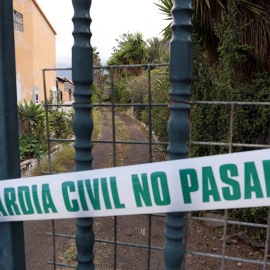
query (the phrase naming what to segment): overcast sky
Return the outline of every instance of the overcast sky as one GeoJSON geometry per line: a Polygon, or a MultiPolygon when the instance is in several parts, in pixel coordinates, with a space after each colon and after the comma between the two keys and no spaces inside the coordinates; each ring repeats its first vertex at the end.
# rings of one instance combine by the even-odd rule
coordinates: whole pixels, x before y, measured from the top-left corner
{"type": "MultiPolygon", "coordinates": [[[[92,19],[91,29],[92,35],[91,41],[92,47],[97,47],[103,64],[105,64],[112,52],[112,47],[117,44],[115,39],[119,38],[120,35],[129,31],[130,33],[141,32],[145,40],[152,37],[159,36],[161,37],[160,32],[168,23],[155,5],[154,2],[158,2],[158,0],[92,0],[92,3],[90,15],[92,19]]],[[[73,44],[73,38],[72,34],[73,28],[72,20],[73,13],[72,0],[37,0],[37,1],[57,33],[56,42],[57,67],[71,67],[71,48],[73,44]]]]}

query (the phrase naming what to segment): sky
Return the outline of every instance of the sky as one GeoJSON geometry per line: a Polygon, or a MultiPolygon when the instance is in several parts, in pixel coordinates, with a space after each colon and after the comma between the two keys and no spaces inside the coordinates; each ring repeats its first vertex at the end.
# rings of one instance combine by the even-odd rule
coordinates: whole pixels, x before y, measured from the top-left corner
{"type": "MultiPolygon", "coordinates": [[[[152,37],[161,37],[160,32],[168,23],[153,2],[158,2],[158,0],[92,0],[90,12],[91,20],[92,18],[91,29],[92,34],[91,43],[92,47],[96,47],[100,54],[102,64],[105,65],[111,54],[113,52],[112,47],[117,45],[116,39],[122,34],[127,32],[132,33],[139,32],[143,34],[144,41],[152,37]]],[[[73,11],[72,0],[37,0],[38,3],[57,33],[56,40],[56,56],[57,68],[62,67],[71,67],[71,48],[73,45],[73,35],[72,37],[73,25],[72,21],[73,11]]]]}

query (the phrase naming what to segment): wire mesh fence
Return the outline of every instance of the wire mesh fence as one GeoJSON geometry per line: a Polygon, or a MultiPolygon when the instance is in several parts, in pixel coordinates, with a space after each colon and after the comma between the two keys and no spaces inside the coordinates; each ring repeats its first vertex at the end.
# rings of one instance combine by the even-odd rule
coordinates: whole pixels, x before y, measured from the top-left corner
{"type": "MultiPolygon", "coordinates": [[[[157,111],[160,110],[159,118],[166,128],[166,120],[164,116],[168,115],[168,101],[160,102],[153,90],[153,81],[158,78],[166,80],[168,73],[168,64],[148,64],[142,65],[95,67],[94,70],[101,70],[107,76],[106,88],[110,97],[106,102],[98,102],[93,104],[93,108],[98,108],[106,118],[105,126],[109,128],[111,132],[109,138],[99,137],[93,140],[94,146],[103,145],[111,146],[110,157],[104,156],[103,159],[110,159],[109,167],[125,165],[118,153],[118,145],[130,145],[134,147],[143,147],[146,158],[140,163],[160,161],[156,157],[156,153],[160,154],[168,144],[167,140],[161,141],[156,139],[155,134],[156,123],[157,111]],[[133,68],[141,68],[147,82],[144,88],[146,94],[138,103],[131,100],[121,102],[116,98],[115,85],[118,79],[117,70],[127,71],[133,68]],[[147,139],[133,139],[123,140],[116,134],[118,129],[117,122],[121,117],[121,111],[129,112],[129,117],[136,118],[136,113],[140,112],[139,123],[147,129],[147,139]],[[142,120],[147,123],[142,125],[142,120]]],[[[231,269],[235,267],[244,267],[248,269],[268,269],[269,263],[268,258],[270,219],[270,207],[266,212],[264,222],[260,223],[246,222],[242,220],[233,220],[228,210],[214,212],[186,213],[187,222],[185,243],[186,253],[183,269],[231,269]]],[[[163,269],[163,257],[162,253],[164,240],[165,214],[149,215],[100,218],[95,219],[95,263],[97,269],[163,269]]],[[[223,147],[223,152],[231,153],[240,149],[252,149],[269,148],[269,144],[234,142],[234,130],[235,108],[239,106],[268,107],[270,102],[240,102],[210,101],[191,101],[190,104],[194,106],[227,106],[229,116],[227,141],[200,141],[194,140],[191,132],[189,141],[190,151],[192,158],[192,148],[200,146],[215,147],[223,147]]],[[[49,263],[55,269],[65,269],[76,268],[75,261],[76,248],[74,240],[75,228],[74,221],[52,221],[52,231],[47,234],[53,238],[54,251],[53,258],[49,263]],[[67,226],[69,234],[64,231],[67,226]]],[[[50,132],[48,121],[49,107],[71,107],[73,104],[49,104],[45,101],[47,125],[48,157],[48,163],[51,164],[51,143],[73,143],[74,139],[70,138],[64,139],[54,138],[50,132]]],[[[45,95],[46,97],[46,72],[57,69],[47,69],[43,71],[45,95]]],[[[49,164],[49,171],[44,173],[54,173],[49,164]]],[[[192,114],[196,114],[196,109],[192,108],[192,114]]]]}

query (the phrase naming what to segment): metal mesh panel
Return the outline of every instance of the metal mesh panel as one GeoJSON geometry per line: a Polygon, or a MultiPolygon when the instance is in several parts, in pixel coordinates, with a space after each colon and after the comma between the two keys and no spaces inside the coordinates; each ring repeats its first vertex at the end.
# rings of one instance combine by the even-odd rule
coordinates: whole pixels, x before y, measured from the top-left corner
{"type": "MultiPolygon", "coordinates": [[[[217,240],[219,248],[210,249],[209,252],[203,252],[198,248],[188,245],[193,236],[189,234],[188,226],[186,226],[186,237],[185,239],[186,257],[183,263],[183,269],[231,269],[226,263],[229,261],[234,261],[237,267],[243,266],[247,269],[268,269],[268,248],[270,221],[270,210],[269,208],[265,224],[257,224],[231,220],[228,216],[228,210],[222,211],[222,219],[197,216],[192,213],[186,214],[187,224],[194,222],[204,222],[221,223],[223,228],[223,232],[217,240]],[[261,260],[248,258],[250,257],[232,256],[228,253],[228,230],[232,225],[239,226],[256,228],[265,230],[265,239],[264,248],[259,250],[263,252],[261,260]],[[200,264],[200,258],[210,258],[201,265],[200,264]],[[197,265],[192,268],[192,263],[197,265]]],[[[97,237],[95,240],[95,251],[97,260],[102,260],[102,256],[108,256],[111,262],[107,269],[128,269],[125,263],[128,259],[130,264],[136,263],[136,260],[144,260],[144,269],[163,269],[163,260],[162,255],[164,235],[156,235],[157,228],[164,226],[164,219],[165,215],[149,215],[135,216],[132,222],[142,224],[145,229],[143,233],[147,236],[145,241],[134,242],[136,239],[132,237],[132,227],[131,230],[130,241],[125,241],[121,229],[125,223],[125,217],[99,218],[97,222],[103,222],[108,223],[108,228],[110,228],[109,239],[105,239],[97,237]],[[118,254],[126,254],[126,259],[118,254]]],[[[149,97],[147,103],[133,104],[135,103],[121,104],[115,103],[113,97],[111,103],[94,104],[94,107],[105,108],[110,109],[112,120],[112,140],[95,140],[94,143],[99,144],[111,144],[113,151],[113,162],[112,166],[116,166],[117,162],[116,148],[118,144],[140,145],[144,145],[148,147],[148,162],[153,162],[153,147],[158,146],[166,146],[169,142],[157,142],[153,140],[152,132],[151,111],[152,107],[161,107],[168,106],[168,104],[156,104],[151,102],[151,85],[149,82],[148,87],[148,93],[149,97]],[[149,120],[148,135],[148,141],[120,141],[116,139],[115,132],[115,112],[119,106],[124,107],[145,106],[149,108],[148,113],[149,120]]],[[[189,142],[190,148],[195,145],[220,146],[228,148],[228,154],[238,147],[249,149],[269,148],[269,145],[257,144],[233,143],[233,132],[234,110],[236,106],[269,106],[270,103],[264,102],[235,102],[191,101],[190,105],[201,104],[207,105],[230,106],[230,122],[228,142],[223,142],[193,141],[191,133],[189,142]]],[[[53,261],[48,263],[53,265],[53,269],[64,269],[75,268],[75,266],[59,263],[57,251],[57,242],[63,239],[75,239],[74,235],[66,235],[65,231],[55,230],[55,221],[52,221],[53,231],[48,233],[54,240],[54,248],[53,261]]],[[[150,83],[152,74],[150,70],[154,67],[168,67],[168,64],[149,64],[147,65],[113,66],[105,67],[97,67],[93,69],[106,69],[111,71],[110,84],[111,96],[114,97],[114,76],[113,70],[118,69],[125,69],[135,67],[143,67],[150,83]]],[[[71,139],[51,139],[48,128],[48,157],[50,165],[50,142],[75,142],[71,139]]],[[[49,106],[73,106],[65,104],[50,104],[45,103],[47,114],[49,106]]],[[[45,81],[45,73],[55,69],[46,69],[44,72],[44,83],[45,81]]],[[[69,69],[58,69],[61,70],[71,70],[69,69]]],[[[54,173],[50,171],[44,173],[54,173]]]]}

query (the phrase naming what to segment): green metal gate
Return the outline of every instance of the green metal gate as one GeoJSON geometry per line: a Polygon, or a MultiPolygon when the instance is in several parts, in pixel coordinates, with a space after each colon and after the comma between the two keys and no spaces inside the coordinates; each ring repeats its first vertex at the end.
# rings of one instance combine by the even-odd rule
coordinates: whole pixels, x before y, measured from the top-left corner
{"type": "MultiPolygon", "coordinates": [[[[81,218],[76,221],[77,230],[76,236],[54,231],[56,221],[52,221],[53,232],[49,234],[53,237],[54,248],[60,238],[76,239],[78,264],[77,269],[94,269],[94,243],[104,248],[109,245],[113,248],[110,269],[121,269],[119,254],[119,248],[135,250],[139,249],[139,253],[144,254],[145,269],[162,269],[162,250],[164,258],[164,270],[185,269],[185,254],[187,260],[196,259],[201,256],[220,260],[221,269],[226,269],[226,261],[231,261],[254,264],[264,269],[268,268],[268,247],[270,223],[270,213],[266,224],[253,224],[229,220],[226,210],[224,220],[190,216],[185,217],[185,213],[170,213],[165,216],[161,215],[153,215],[138,217],[134,217],[134,223],[138,219],[146,225],[147,243],[121,242],[121,233],[118,229],[121,218],[110,218],[112,239],[95,239],[93,228],[94,220],[90,218],[81,218]],[[265,242],[263,260],[254,260],[247,258],[228,256],[226,251],[227,241],[227,228],[231,224],[261,228],[266,229],[266,238],[265,242]],[[188,244],[189,238],[183,239],[188,232],[187,227],[183,229],[187,221],[195,219],[201,221],[210,220],[214,222],[222,222],[224,225],[221,254],[207,253],[186,249],[184,242],[188,244]],[[154,225],[160,226],[165,218],[165,242],[163,246],[157,245],[153,237],[154,225]]],[[[115,112],[117,106],[130,106],[130,104],[115,104],[113,99],[111,104],[102,104],[96,106],[107,107],[111,110],[113,135],[112,140],[100,141],[94,141],[97,143],[112,144],[113,150],[113,165],[116,166],[116,144],[126,144],[147,145],[149,150],[149,162],[152,162],[152,151],[154,146],[159,144],[168,145],[169,160],[185,158],[188,154],[189,120],[190,108],[192,104],[189,100],[192,69],[192,54],[193,50],[191,37],[192,25],[191,21],[192,11],[192,0],[175,0],[175,4],[172,12],[174,20],[172,25],[173,35],[170,46],[170,80],[171,84],[170,99],[170,118],[168,124],[169,142],[156,143],[152,140],[151,119],[151,109],[155,106],[168,106],[168,104],[151,104],[151,84],[149,83],[148,94],[148,104],[131,104],[135,106],[149,106],[149,138],[148,142],[136,141],[117,141],[115,135],[115,112]]],[[[73,106],[75,110],[74,129],[76,138],[74,142],[76,151],[75,159],[76,163],[76,171],[92,169],[92,144],[91,137],[93,126],[91,111],[94,105],[90,103],[91,95],[91,85],[93,81],[93,67],[92,54],[89,10],[91,5],[91,0],[73,0],[75,13],[73,18],[74,28],[73,65],[72,63],[73,80],[75,87],[74,95],[75,99],[73,106]]],[[[16,124],[16,96],[13,33],[12,5],[10,0],[0,0],[0,126],[0,152],[1,156],[0,179],[17,178],[20,172],[11,168],[18,167],[18,132],[16,127],[7,124],[11,122],[16,124]]],[[[0,269],[25,269],[22,223],[2,223],[0,227],[1,236],[0,247],[0,269]]],[[[222,144],[228,146],[228,152],[232,152],[232,146],[239,146],[233,142],[233,132],[234,106],[246,105],[255,106],[260,105],[269,107],[268,103],[261,104],[234,102],[228,103],[220,102],[219,105],[231,106],[231,135],[228,143],[222,144]]],[[[74,266],[58,263],[56,247],[50,264],[54,269],[61,268],[77,268],[74,266]]],[[[195,142],[190,140],[189,146],[197,144],[220,145],[220,142],[195,142]]],[[[114,86],[113,69],[124,67],[110,67],[111,81],[112,98],[114,86]]],[[[149,82],[151,82],[151,67],[156,65],[141,65],[147,70],[149,82]]],[[[130,269],[136,269],[136,259],[130,259],[130,269]]],[[[252,145],[241,145],[241,147],[260,147],[265,148],[270,146],[252,145]]],[[[48,130],[48,147],[50,155],[50,143],[56,139],[51,139],[48,130]]],[[[56,140],[58,141],[73,142],[73,140],[56,140]]],[[[58,106],[46,104],[47,112],[49,106],[58,106]]],[[[44,75],[50,70],[44,70],[44,75]]]]}

